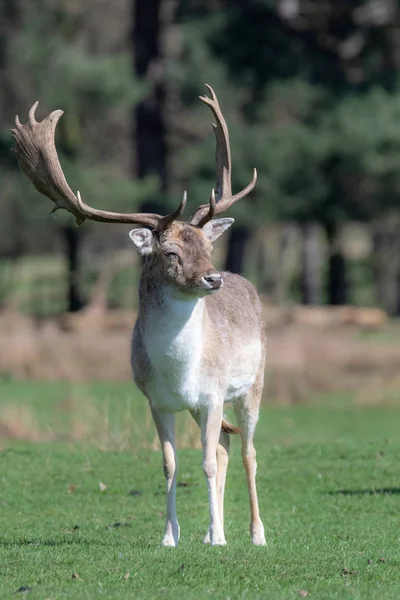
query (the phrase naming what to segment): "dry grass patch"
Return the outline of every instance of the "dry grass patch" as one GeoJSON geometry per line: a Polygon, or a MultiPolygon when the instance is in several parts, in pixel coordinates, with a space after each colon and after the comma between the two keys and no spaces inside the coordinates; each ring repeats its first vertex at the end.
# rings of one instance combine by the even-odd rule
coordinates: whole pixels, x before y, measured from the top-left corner
{"type": "MultiPolygon", "coordinates": [[[[160,450],[159,442],[150,411],[144,398],[140,398],[140,404],[134,399],[119,399],[115,402],[108,398],[103,402],[93,397],[74,394],[70,394],[59,400],[55,399],[53,405],[36,409],[29,404],[29,398],[17,404],[7,401],[0,403],[0,439],[36,442],[69,442],[96,447],[104,451],[130,451],[143,449],[160,450]]],[[[199,428],[189,413],[183,413],[178,417],[177,428],[177,440],[180,448],[201,448],[199,428]]]]}
{"type": "MultiPolygon", "coordinates": [[[[283,319],[286,311],[267,313],[268,331],[267,383],[265,396],[268,401],[281,404],[307,403],[315,393],[336,392],[356,392],[360,402],[371,403],[371,389],[377,399],[392,395],[400,370],[400,327],[393,321],[375,330],[321,319],[321,310],[315,313],[318,317],[314,325],[310,324],[312,312],[304,313],[300,321],[294,318],[297,312],[293,310],[291,320],[283,319]]],[[[17,379],[62,380],[73,382],[96,381],[131,381],[131,371],[129,362],[131,330],[134,320],[134,314],[125,311],[121,314],[113,313],[85,323],[84,317],[78,317],[73,328],[71,319],[51,320],[37,323],[25,318],[0,318],[0,374],[6,374],[17,379]]],[[[338,311],[337,315],[347,315],[348,311],[338,311]]]]}

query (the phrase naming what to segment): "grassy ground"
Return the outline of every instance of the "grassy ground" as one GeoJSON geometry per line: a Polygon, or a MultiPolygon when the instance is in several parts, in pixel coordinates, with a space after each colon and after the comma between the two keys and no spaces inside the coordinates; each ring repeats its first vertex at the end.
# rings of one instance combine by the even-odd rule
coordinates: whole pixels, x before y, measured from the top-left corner
{"type": "MultiPolygon", "coordinates": [[[[20,383],[5,381],[0,384],[0,431],[15,439],[0,438],[0,598],[25,597],[30,599],[83,598],[241,598],[286,599],[305,597],[324,599],[398,599],[400,594],[400,471],[399,410],[355,407],[349,399],[331,397],[307,407],[263,409],[256,440],[259,468],[258,483],[261,509],[268,542],[267,547],[252,547],[249,540],[247,493],[240,458],[240,441],[234,437],[227,484],[226,515],[227,547],[207,548],[200,543],[207,527],[207,501],[199,450],[187,448],[180,451],[178,506],[182,535],[179,549],[163,549],[160,545],[164,523],[163,479],[160,456],[152,450],[154,436],[143,400],[136,395],[132,386],[120,384],[71,386],[65,383],[20,383]],[[82,418],[88,422],[79,435],[71,431],[82,418]]],[[[181,430],[181,445],[187,445],[188,439],[181,430]]],[[[180,429],[188,422],[181,418],[180,429]]]]}

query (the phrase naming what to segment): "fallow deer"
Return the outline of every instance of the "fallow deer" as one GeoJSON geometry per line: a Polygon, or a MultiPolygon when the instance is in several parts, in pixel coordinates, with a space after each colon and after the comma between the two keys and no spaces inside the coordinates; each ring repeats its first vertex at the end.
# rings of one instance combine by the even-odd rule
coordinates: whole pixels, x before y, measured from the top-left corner
{"type": "Polygon", "coordinates": [[[242,457],[247,479],[251,514],[250,531],[252,542],[257,545],[265,545],[264,527],[260,518],[256,488],[256,454],[253,443],[263,386],[265,355],[265,337],[261,305],[256,290],[246,279],[234,274],[217,272],[211,263],[212,244],[233,222],[232,218],[213,218],[225,211],[254,188],[257,176],[255,168],[252,180],[241,192],[233,195],[231,188],[231,159],[228,129],[216,96],[211,87],[207,85],[211,98],[205,96],[200,99],[211,108],[216,120],[213,126],[216,138],[216,191],[212,191],[209,203],[199,207],[189,222],[179,220],[186,203],[186,193],[176,211],[164,217],[156,214],[122,214],[95,209],[84,203],[79,193],[75,195],[66,182],[55,147],[55,128],[62,114],[61,110],[54,111],[41,122],[35,120],[36,102],[30,110],[27,124],[22,126],[17,116],[13,133],[19,164],[31,180],[36,189],[55,202],[54,211],[62,207],[74,215],[79,226],[85,219],[107,222],[132,223],[141,227],[130,231],[131,239],[138,253],[144,258],[139,290],[139,315],[133,332],[131,361],[135,383],[148,399],[161,444],[166,485],[167,518],[163,546],[177,546],[180,533],[176,510],[177,459],[175,445],[175,413],[187,409],[200,427],[203,452],[203,468],[208,488],[210,523],[204,542],[219,545],[226,544],[223,523],[223,505],[229,446],[229,433],[240,433],[242,441],[242,457]],[[224,402],[233,402],[239,429],[229,424],[223,417],[224,402]]]}

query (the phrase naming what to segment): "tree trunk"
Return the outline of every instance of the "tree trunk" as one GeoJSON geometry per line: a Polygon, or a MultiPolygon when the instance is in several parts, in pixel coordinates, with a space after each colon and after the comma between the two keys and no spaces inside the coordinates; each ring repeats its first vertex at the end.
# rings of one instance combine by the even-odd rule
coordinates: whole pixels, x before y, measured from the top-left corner
{"type": "MultiPolygon", "coordinates": [[[[161,191],[165,192],[167,188],[167,166],[166,130],[164,118],[165,92],[161,62],[161,46],[160,42],[161,20],[161,0],[135,0],[134,5],[134,15],[133,46],[136,76],[140,79],[145,79],[149,86],[148,94],[136,107],[134,117],[135,124],[136,162],[136,174],[140,179],[153,174],[159,176],[161,191]]],[[[141,210],[152,210],[151,207],[142,205],[141,210]]]]}
{"type": "Polygon", "coordinates": [[[392,316],[400,314],[400,226],[399,217],[393,214],[381,219],[373,225],[373,258],[374,276],[377,294],[377,300],[380,306],[392,316]]]}
{"type": "Polygon", "coordinates": [[[322,302],[322,264],[321,255],[322,251],[319,234],[319,229],[317,224],[308,222],[302,226],[302,262],[301,277],[302,299],[303,304],[308,305],[320,305],[322,302]]]}
{"type": "Polygon", "coordinates": [[[93,314],[105,314],[108,308],[107,294],[114,275],[114,264],[110,261],[104,261],[101,265],[95,282],[92,289],[87,303],[85,307],[85,312],[93,314]]]}
{"type": "Polygon", "coordinates": [[[273,290],[273,284],[274,280],[273,271],[273,262],[267,242],[270,229],[266,226],[262,227],[258,227],[255,233],[255,248],[254,252],[257,277],[257,286],[259,291],[264,294],[270,295],[273,290]]]}
{"type": "Polygon", "coordinates": [[[348,295],[345,258],[342,252],[336,251],[330,255],[329,262],[328,285],[328,303],[331,305],[346,305],[348,300],[348,295]]]}
{"type": "Polygon", "coordinates": [[[286,303],[288,299],[288,292],[290,277],[290,269],[288,259],[290,247],[291,248],[296,231],[292,224],[288,223],[282,223],[280,226],[278,242],[278,249],[275,270],[274,301],[278,305],[282,305],[286,303]]]}
{"type": "Polygon", "coordinates": [[[250,236],[250,231],[248,227],[242,226],[237,226],[231,229],[228,241],[227,254],[225,262],[225,270],[234,273],[243,275],[245,266],[245,256],[247,244],[250,236]]]}
{"type": "Polygon", "coordinates": [[[67,225],[62,228],[62,232],[64,236],[67,265],[67,294],[68,312],[77,312],[83,307],[83,301],[80,292],[79,280],[80,270],[80,244],[81,238],[78,230],[75,225],[67,225]]]}
{"type": "Polygon", "coordinates": [[[337,226],[328,224],[326,230],[329,247],[328,274],[327,292],[328,298],[328,304],[333,305],[345,305],[348,301],[348,289],[347,272],[346,259],[341,248],[338,236],[339,232],[337,226]]]}

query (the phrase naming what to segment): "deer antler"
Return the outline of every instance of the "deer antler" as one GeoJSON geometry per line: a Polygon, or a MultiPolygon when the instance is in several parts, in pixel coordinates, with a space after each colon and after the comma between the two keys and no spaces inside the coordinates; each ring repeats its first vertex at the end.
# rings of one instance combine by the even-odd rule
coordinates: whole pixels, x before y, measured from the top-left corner
{"type": "Polygon", "coordinates": [[[161,231],[169,227],[183,212],[186,202],[186,192],[181,203],[174,212],[164,217],[156,214],[140,213],[125,214],[95,209],[82,202],[79,191],[75,196],[66,180],[60,164],[55,144],[55,128],[64,111],[60,110],[54,111],[41,122],[36,121],[35,114],[38,103],[37,101],[30,109],[27,123],[22,126],[17,115],[15,122],[16,126],[12,131],[15,142],[15,149],[19,164],[30,179],[37,190],[52,200],[55,204],[52,213],[59,209],[65,209],[75,216],[78,226],[86,219],[105,222],[129,223],[140,225],[161,231]]]}
{"type": "Polygon", "coordinates": [[[212,124],[216,138],[216,196],[213,203],[212,198],[214,193],[212,193],[209,204],[201,205],[196,211],[191,220],[191,224],[201,227],[203,226],[216,215],[224,212],[240,199],[247,195],[255,186],[257,179],[257,171],[254,169],[252,181],[240,192],[232,197],[231,178],[231,157],[228,127],[224,118],[216,95],[211,86],[207,85],[206,86],[210,93],[211,97],[205,96],[200,96],[200,100],[210,107],[218,123],[212,124]]]}

